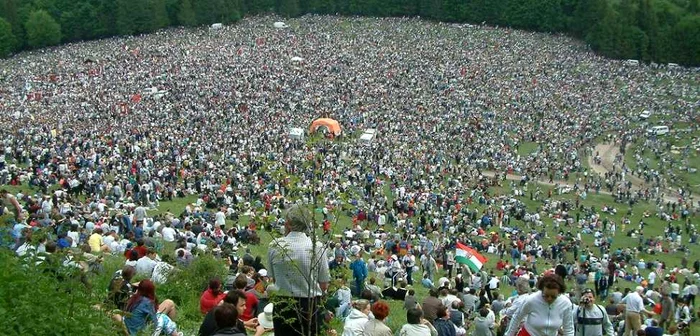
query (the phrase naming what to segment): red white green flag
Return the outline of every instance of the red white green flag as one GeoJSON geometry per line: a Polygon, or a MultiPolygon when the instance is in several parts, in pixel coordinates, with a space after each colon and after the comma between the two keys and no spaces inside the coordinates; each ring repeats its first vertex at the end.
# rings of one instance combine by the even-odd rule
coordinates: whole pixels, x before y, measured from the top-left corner
{"type": "Polygon", "coordinates": [[[456,253],[455,260],[460,263],[465,264],[474,272],[477,272],[481,270],[483,266],[487,261],[487,259],[475,250],[458,242],[456,246],[456,253]]]}

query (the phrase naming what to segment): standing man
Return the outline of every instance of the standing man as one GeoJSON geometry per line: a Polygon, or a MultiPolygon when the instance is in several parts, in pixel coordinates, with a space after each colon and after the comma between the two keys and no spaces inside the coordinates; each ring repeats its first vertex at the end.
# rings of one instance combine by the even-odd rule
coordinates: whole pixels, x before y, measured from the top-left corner
{"type": "Polygon", "coordinates": [[[649,273],[648,280],[648,284],[647,288],[650,290],[654,290],[654,286],[657,276],[656,272],[657,271],[653,270],[649,273]]]}
{"type": "Polygon", "coordinates": [[[422,268],[423,266],[424,275],[428,275],[426,277],[432,281],[434,275],[437,270],[437,263],[430,253],[426,251],[422,257],[420,258],[421,264],[422,268]]]}
{"type": "Polygon", "coordinates": [[[579,306],[574,310],[574,316],[575,336],[593,336],[614,335],[614,329],[606,310],[601,306],[595,303],[595,298],[594,291],[590,289],[585,289],[582,293],[579,306]]]}
{"type": "Polygon", "coordinates": [[[448,278],[452,280],[452,274],[455,262],[454,256],[454,252],[448,249],[447,250],[447,246],[445,246],[446,250],[445,255],[445,269],[447,273],[448,278]]]}
{"type": "Polygon", "coordinates": [[[642,312],[653,316],[653,313],[645,309],[642,296],[644,292],[644,288],[640,286],[637,286],[634,292],[631,292],[620,301],[626,305],[624,329],[625,328],[623,335],[637,336],[637,331],[641,329],[642,318],[641,316],[642,312]]]}
{"type": "Polygon", "coordinates": [[[361,258],[361,249],[357,249],[357,250],[353,252],[355,256],[355,260],[352,261],[350,265],[355,283],[354,290],[354,295],[360,296],[364,288],[365,280],[368,274],[367,263],[361,258]]]}
{"type": "Polygon", "coordinates": [[[407,276],[406,274],[407,279],[406,280],[408,284],[409,285],[413,285],[412,275],[413,269],[415,266],[415,258],[413,255],[412,250],[411,252],[410,248],[406,255],[402,257],[402,262],[406,270],[407,276]]]}
{"type": "Polygon", "coordinates": [[[279,289],[280,301],[275,303],[273,322],[276,334],[288,336],[295,335],[303,336],[320,334],[321,312],[322,307],[321,298],[327,290],[330,279],[330,274],[327,261],[325,257],[324,244],[314,241],[306,234],[313,226],[311,214],[306,209],[299,205],[292,205],[285,215],[285,224],[286,236],[271,241],[268,253],[269,275],[275,279],[275,283],[279,289]]]}

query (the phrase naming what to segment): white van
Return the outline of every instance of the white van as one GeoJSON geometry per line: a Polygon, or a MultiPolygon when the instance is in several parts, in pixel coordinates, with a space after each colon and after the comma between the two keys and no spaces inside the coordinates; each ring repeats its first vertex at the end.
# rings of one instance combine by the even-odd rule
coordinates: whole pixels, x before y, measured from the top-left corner
{"type": "Polygon", "coordinates": [[[667,126],[654,126],[647,130],[647,134],[650,135],[664,135],[669,133],[669,127],[667,126]]]}
{"type": "Polygon", "coordinates": [[[639,66],[639,61],[637,60],[629,59],[625,61],[624,60],[624,64],[628,65],[629,66],[639,66]]]}
{"type": "Polygon", "coordinates": [[[647,110],[645,110],[641,112],[639,116],[640,119],[644,120],[648,119],[651,115],[651,111],[647,110]]]}
{"type": "Polygon", "coordinates": [[[302,141],[304,140],[304,130],[301,128],[291,128],[289,132],[289,136],[290,138],[295,140],[302,141]]]}

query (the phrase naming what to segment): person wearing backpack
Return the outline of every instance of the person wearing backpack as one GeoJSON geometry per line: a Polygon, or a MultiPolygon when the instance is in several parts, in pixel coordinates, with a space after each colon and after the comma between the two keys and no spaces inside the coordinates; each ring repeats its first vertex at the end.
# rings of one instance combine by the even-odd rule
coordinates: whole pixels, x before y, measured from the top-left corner
{"type": "Polygon", "coordinates": [[[615,335],[613,326],[607,313],[604,307],[595,303],[595,294],[593,290],[587,288],[583,290],[580,300],[580,305],[574,310],[574,316],[575,336],[613,336],[615,335]]]}

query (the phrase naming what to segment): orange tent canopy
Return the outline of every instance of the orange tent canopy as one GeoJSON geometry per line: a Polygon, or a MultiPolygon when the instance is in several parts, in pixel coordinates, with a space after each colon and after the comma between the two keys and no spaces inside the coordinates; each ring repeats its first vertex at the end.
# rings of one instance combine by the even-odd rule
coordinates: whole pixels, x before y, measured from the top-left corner
{"type": "Polygon", "coordinates": [[[310,133],[313,133],[317,131],[319,127],[325,127],[336,136],[339,136],[341,133],[341,129],[340,124],[336,120],[328,118],[320,118],[313,121],[310,128],[310,133]]]}

